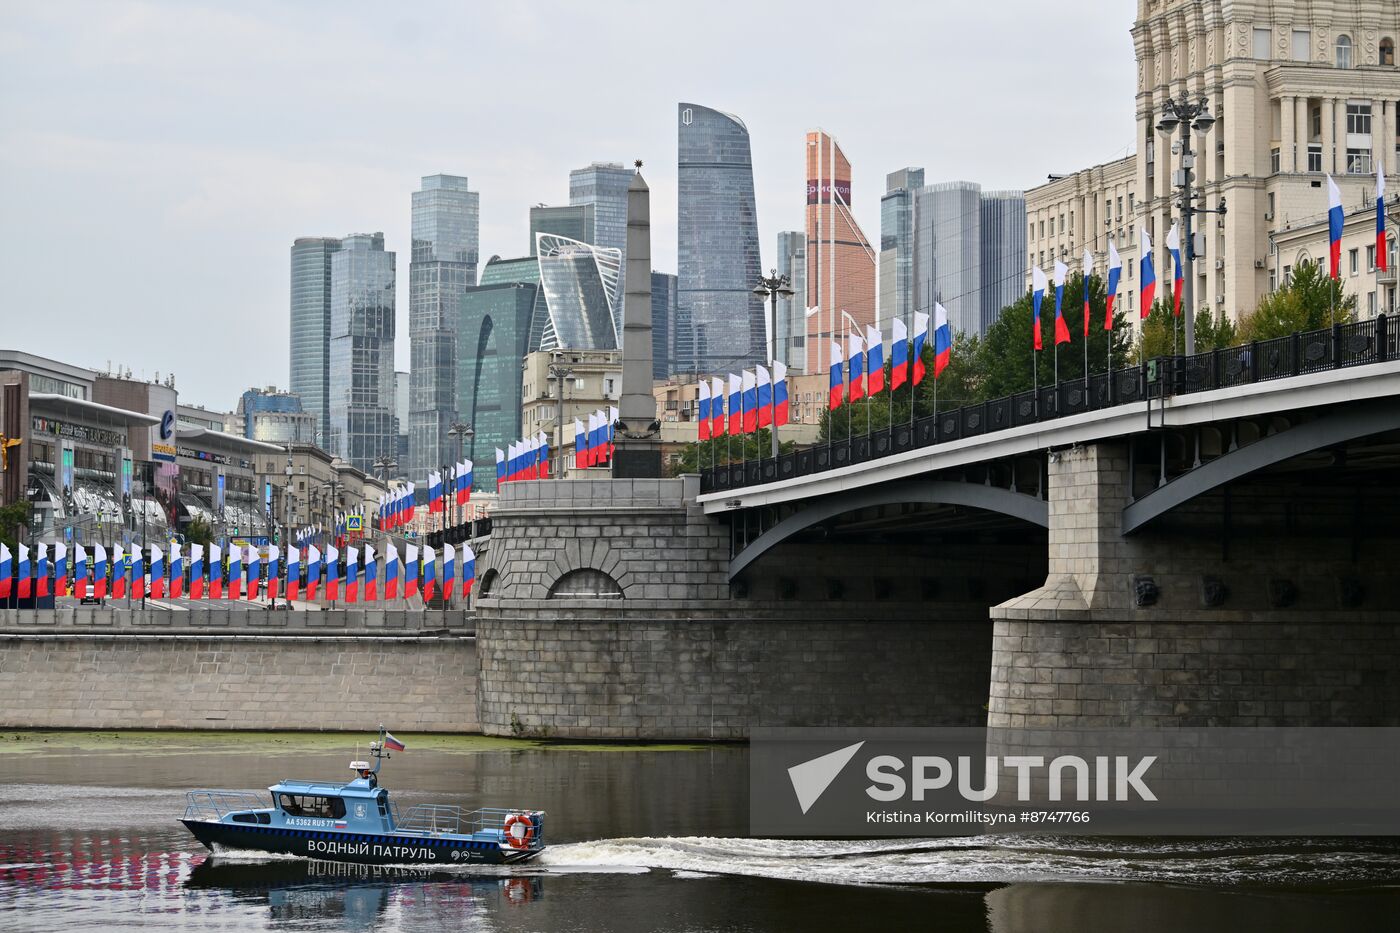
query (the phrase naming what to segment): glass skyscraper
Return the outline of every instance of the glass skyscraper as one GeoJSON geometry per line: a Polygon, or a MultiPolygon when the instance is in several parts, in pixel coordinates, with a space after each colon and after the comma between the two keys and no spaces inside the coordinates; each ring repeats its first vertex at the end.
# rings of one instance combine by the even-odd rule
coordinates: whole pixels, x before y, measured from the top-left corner
{"type": "Polygon", "coordinates": [[[777,341],[775,358],[785,363],[794,374],[807,371],[805,300],[807,294],[806,283],[806,235],[799,231],[782,231],[778,233],[777,250],[777,272],[788,277],[795,295],[788,297],[778,297],[776,319],[777,341]]]}
{"type": "Polygon", "coordinates": [[[984,333],[998,320],[1003,309],[1013,303],[1025,293],[1027,243],[1026,204],[1024,192],[1020,191],[982,191],[980,224],[982,281],[980,302],[981,324],[980,333],[984,333]]]}
{"type": "Polygon", "coordinates": [[[461,297],[466,287],[476,284],[479,244],[479,194],[469,190],[467,177],[440,174],[422,177],[421,190],[412,193],[412,245],[409,296],[410,378],[407,433],[409,437],[409,462],[401,465],[408,475],[423,475],[429,468],[457,459],[458,444],[447,433],[457,416],[456,395],[456,326],[461,297]]]}
{"type": "Polygon", "coordinates": [[[296,238],[291,250],[290,309],[290,390],[301,398],[304,410],[314,415],[318,442],[324,445],[329,433],[329,351],[331,312],[331,258],[341,247],[341,239],[327,237],[296,238]]]}
{"type": "MultiPolygon", "coordinates": [[[[595,162],[586,167],[570,171],[570,205],[591,208],[591,228],[586,235],[572,237],[602,248],[618,250],[620,257],[620,268],[626,269],[627,191],[634,174],[633,170],[618,163],[595,162]]],[[[622,330],[622,304],[619,300],[614,307],[615,329],[619,334],[622,330]]],[[[546,231],[573,236],[563,230],[546,231]]]]}
{"type": "Polygon", "coordinates": [[[899,319],[912,326],[914,309],[923,309],[923,298],[914,294],[914,206],[916,192],[924,186],[924,170],[920,168],[904,168],[887,175],[887,192],[881,199],[881,238],[879,258],[879,304],[878,315],[883,329],[888,331],[891,320],[899,319]]]}
{"type": "Polygon", "coordinates": [[[748,130],[738,117],[692,103],[678,104],[678,288],[674,370],[680,373],[726,373],[762,361],[766,353],[763,299],[752,291],[762,273],[748,130]]]}
{"type": "MultiPolygon", "coordinates": [[[[503,279],[495,283],[469,287],[461,298],[458,327],[459,351],[457,389],[461,416],[474,427],[467,454],[475,465],[473,479],[476,490],[496,490],[494,450],[520,438],[522,411],[522,361],[528,349],[538,287],[535,283],[503,279]]],[[[497,276],[510,275],[509,267],[524,268],[519,262],[488,263],[483,273],[483,280],[494,270],[497,276]]]]}
{"type": "Polygon", "coordinates": [[[394,406],[395,388],[394,355],[395,323],[395,253],[385,251],[383,233],[347,236],[331,259],[331,311],[329,349],[329,437],[325,448],[371,476],[375,457],[393,453],[397,447],[394,406]]]}
{"type": "Polygon", "coordinates": [[[653,379],[664,380],[673,372],[674,346],[674,327],[677,292],[675,275],[652,271],[651,278],[652,338],[653,360],[653,379]]]}
{"type": "Polygon", "coordinates": [[[537,252],[540,280],[547,317],[539,349],[571,348],[576,349],[617,349],[620,344],[616,322],[620,320],[621,292],[621,256],[618,250],[598,247],[564,237],[548,234],[537,234],[537,252]]]}
{"type": "Polygon", "coordinates": [[[876,324],[876,254],[852,214],[852,172],[850,163],[835,139],[821,129],[806,133],[805,161],[807,184],[806,207],[806,256],[808,264],[806,306],[821,309],[805,320],[808,373],[822,373],[829,367],[831,339],[840,340],[849,328],[848,319],[860,326],[876,324]]]}
{"type": "Polygon", "coordinates": [[[529,245],[530,255],[536,255],[537,235],[541,233],[552,234],[587,243],[594,243],[595,223],[595,210],[593,204],[553,206],[538,205],[529,209],[530,240],[529,245]]]}

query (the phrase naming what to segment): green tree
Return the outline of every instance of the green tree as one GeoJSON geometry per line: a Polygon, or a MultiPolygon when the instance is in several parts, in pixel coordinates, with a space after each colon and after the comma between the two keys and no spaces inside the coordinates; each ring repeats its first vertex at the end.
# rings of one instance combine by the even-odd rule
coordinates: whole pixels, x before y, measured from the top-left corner
{"type": "MultiPolygon", "coordinates": [[[[1029,292],[1004,309],[980,342],[977,363],[984,399],[993,399],[1032,389],[1034,375],[1042,386],[1052,384],[1055,377],[1055,336],[1054,293],[1052,289],[1044,298],[1041,309],[1042,350],[1037,361],[1038,373],[1033,371],[1033,332],[1034,310],[1032,296],[1029,292]]],[[[1103,329],[1106,301],[1103,280],[1095,274],[1089,282],[1088,361],[1090,374],[1103,373],[1111,339],[1113,368],[1120,368],[1129,362],[1132,344],[1126,317],[1120,307],[1115,310],[1112,332],[1103,329]]],[[[1083,273],[1073,273],[1064,287],[1063,315],[1071,341],[1060,346],[1058,357],[1058,374],[1061,381],[1083,378],[1085,360],[1083,273]]]]}
{"type": "Polygon", "coordinates": [[[187,543],[207,546],[213,543],[213,533],[208,523],[200,517],[195,517],[184,527],[184,535],[187,543]]]}
{"type": "MultiPolygon", "coordinates": [[[[737,436],[726,436],[687,444],[681,449],[680,458],[669,465],[669,475],[674,477],[729,463],[771,457],[771,436],[768,428],[762,428],[753,434],[737,436]]],[[[795,441],[780,441],[779,449],[780,455],[792,452],[796,447],[795,441]]]]}
{"type": "MultiPolygon", "coordinates": [[[[1141,322],[1138,339],[1134,351],[1134,362],[1140,362],[1157,357],[1185,353],[1185,317],[1172,314],[1172,305],[1169,298],[1155,302],[1147,319],[1141,322]]],[[[1216,316],[1206,307],[1198,311],[1195,321],[1195,343],[1197,353],[1238,345],[1241,341],[1235,324],[1222,312],[1216,316]]]]}
{"type": "Polygon", "coordinates": [[[0,538],[10,549],[13,554],[17,554],[17,546],[20,533],[27,528],[29,520],[30,504],[26,501],[18,501],[0,508],[0,538]]]}
{"type": "Polygon", "coordinates": [[[1316,262],[1304,261],[1295,266],[1288,283],[1262,299],[1258,306],[1241,324],[1241,335],[1244,341],[1263,340],[1286,336],[1296,332],[1321,329],[1353,320],[1356,308],[1356,296],[1343,295],[1340,280],[1331,279],[1316,262]]]}

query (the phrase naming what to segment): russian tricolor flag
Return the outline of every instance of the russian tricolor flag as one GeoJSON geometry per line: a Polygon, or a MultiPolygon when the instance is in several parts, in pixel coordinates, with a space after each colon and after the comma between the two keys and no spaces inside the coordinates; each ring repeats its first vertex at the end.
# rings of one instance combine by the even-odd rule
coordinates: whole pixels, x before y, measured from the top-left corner
{"type": "Polygon", "coordinates": [[[0,543],[0,599],[7,599],[11,596],[13,569],[12,555],[7,545],[0,543]]]}
{"type": "Polygon", "coordinates": [[[1083,291],[1083,335],[1086,339],[1089,335],[1091,307],[1090,294],[1090,285],[1093,272],[1093,257],[1091,251],[1086,249],[1083,255],[1082,277],[1083,291]]]}
{"type": "Polygon", "coordinates": [[[1328,198],[1328,217],[1330,276],[1334,280],[1340,278],[1340,265],[1341,243],[1345,217],[1340,189],[1329,174],[1327,178],[1328,198]]]}
{"type": "Polygon", "coordinates": [[[182,545],[175,543],[170,546],[169,559],[169,572],[170,576],[169,591],[170,598],[181,598],[183,593],[184,573],[182,545]]]}
{"type": "Polygon", "coordinates": [[[432,547],[424,546],[422,550],[423,556],[423,598],[426,603],[431,601],[434,594],[436,582],[436,559],[432,547]]]}
{"type": "Polygon", "coordinates": [[[164,598],[165,576],[164,556],[161,548],[157,545],[149,545],[149,574],[150,578],[149,595],[151,599],[160,599],[164,598]]]}
{"type": "Polygon", "coordinates": [[[1173,316],[1180,316],[1184,277],[1181,256],[1179,224],[1174,221],[1165,240],[1165,244],[1171,256],[1173,263],[1173,316]]]}
{"type": "Polygon", "coordinates": [[[36,562],[36,574],[37,578],[36,597],[41,598],[49,595],[49,574],[48,543],[40,542],[37,547],[36,562]]]}
{"type": "Polygon", "coordinates": [[[1063,314],[1063,295],[1065,282],[1067,278],[1068,268],[1062,261],[1056,260],[1053,268],[1055,287],[1055,344],[1069,343],[1071,338],[1063,314]]]}
{"type": "Polygon", "coordinates": [[[327,599],[333,601],[339,598],[340,573],[339,552],[335,546],[328,546],[324,555],[323,564],[325,571],[325,594],[327,599]]]}
{"type": "Polygon", "coordinates": [[[354,547],[346,547],[345,595],[345,602],[349,604],[357,603],[359,592],[359,583],[360,567],[358,550],[354,547]]]}
{"type": "Polygon", "coordinates": [[[301,558],[299,548],[294,545],[288,545],[286,560],[286,568],[287,576],[285,592],[285,598],[289,601],[297,601],[300,591],[301,558]]]}
{"type": "Polygon", "coordinates": [[[442,593],[444,600],[450,600],[454,586],[456,568],[455,563],[455,549],[450,543],[443,543],[442,593]]]}
{"type": "Polygon", "coordinates": [[[242,555],[243,546],[234,546],[229,548],[228,584],[227,598],[235,601],[240,599],[242,595],[243,578],[242,555]]]}
{"type": "Polygon", "coordinates": [[[738,375],[731,373],[728,376],[728,433],[735,436],[743,434],[743,409],[741,401],[742,389],[742,378],[738,375]]]}
{"type": "Polygon", "coordinates": [[[916,311],[914,315],[914,331],[911,350],[913,371],[912,384],[916,386],[921,382],[925,375],[925,367],[922,357],[923,351],[927,340],[930,317],[927,313],[916,311]]]}
{"type": "Polygon", "coordinates": [[[404,588],[403,597],[407,599],[412,598],[417,592],[420,572],[418,548],[412,544],[407,544],[405,553],[404,566],[404,588]]]}
{"type": "Polygon", "coordinates": [[[443,498],[442,481],[440,473],[429,471],[428,476],[428,487],[429,509],[430,514],[440,513],[443,508],[443,498]]]}
{"type": "Polygon", "coordinates": [[[464,597],[470,593],[476,575],[476,556],[472,548],[464,543],[462,547],[461,564],[462,593],[464,597]]]}
{"type": "Polygon", "coordinates": [[[865,329],[867,382],[867,394],[872,397],[882,391],[885,385],[883,347],[883,336],[879,329],[868,324],[865,329]]]}
{"type": "Polygon", "coordinates": [[[1044,296],[1048,286],[1048,279],[1045,273],[1038,265],[1034,265],[1032,269],[1033,336],[1033,349],[1038,351],[1043,349],[1041,322],[1041,308],[1044,296]]]}
{"type": "Polygon", "coordinates": [[[711,414],[710,437],[724,436],[725,432],[725,425],[724,398],[725,392],[723,379],[716,377],[711,382],[711,414]]]}
{"type": "Polygon", "coordinates": [[[891,392],[901,386],[907,379],[908,351],[908,330],[902,319],[896,318],[892,323],[890,382],[891,392]]]}
{"type": "Polygon", "coordinates": [[[278,545],[269,545],[268,549],[266,581],[266,591],[268,599],[273,601],[277,598],[279,587],[279,563],[280,551],[278,545]]]}
{"type": "Polygon", "coordinates": [[[755,373],[745,369],[742,374],[742,433],[747,434],[754,432],[757,428],[757,395],[755,373]]]}
{"type": "Polygon", "coordinates": [[[1139,228],[1140,244],[1140,285],[1141,289],[1140,318],[1145,319],[1149,316],[1155,296],[1156,283],[1155,266],[1153,257],[1151,240],[1145,226],[1139,228]]]}
{"type": "Polygon", "coordinates": [[[1382,272],[1388,271],[1388,252],[1386,238],[1386,222],[1384,205],[1385,183],[1385,177],[1383,167],[1383,160],[1377,158],[1376,199],[1377,218],[1376,223],[1376,268],[1382,272]]]}
{"type": "MultiPolygon", "coordinates": [[[[112,561],[112,574],[111,595],[115,598],[124,598],[127,587],[127,559],[124,546],[115,544],[112,561]]],[[[20,593],[21,599],[28,596],[25,577],[27,569],[27,550],[21,544],[21,572],[20,593]]]]}
{"type": "Polygon", "coordinates": [[[865,396],[864,364],[865,360],[863,341],[859,333],[847,333],[847,340],[848,398],[852,403],[865,396]]]}
{"type": "Polygon", "coordinates": [[[66,544],[62,542],[55,542],[54,547],[54,578],[55,596],[67,596],[67,579],[68,575],[66,554],[67,550],[66,544]]]}
{"type": "Polygon", "coordinates": [[[766,367],[756,364],[755,371],[757,406],[757,428],[769,427],[772,423],[772,385],[770,373],[766,367]]]}
{"type": "Polygon", "coordinates": [[[88,597],[88,583],[89,571],[85,549],[81,544],[76,544],[74,558],[74,596],[80,599],[88,597]]]}
{"type": "Polygon", "coordinates": [[[839,340],[832,339],[830,345],[829,409],[833,411],[840,407],[844,399],[844,383],[843,372],[844,368],[841,348],[839,340]]]}
{"type": "Polygon", "coordinates": [[[575,442],[575,469],[582,469],[586,467],[587,444],[587,432],[582,421],[576,418],[574,422],[575,442]]]}
{"type": "Polygon", "coordinates": [[[366,544],[363,549],[363,580],[362,595],[364,600],[371,602],[378,600],[378,566],[372,545],[366,544]]]}
{"type": "Polygon", "coordinates": [[[196,600],[203,599],[205,588],[205,549],[202,544],[191,544],[190,551],[190,598],[196,600]]]}
{"type": "Polygon", "coordinates": [[[457,478],[458,485],[457,492],[457,505],[464,505],[469,502],[472,487],[474,483],[474,462],[467,458],[460,463],[457,478]]]}
{"type": "Polygon", "coordinates": [[[710,422],[711,414],[710,389],[708,381],[703,379],[698,383],[697,404],[697,440],[710,440],[710,422]]]}
{"type": "Polygon", "coordinates": [[[208,597],[212,599],[221,598],[222,594],[224,575],[224,566],[219,545],[210,544],[209,548],[208,567],[208,582],[209,590],[208,597]]]}
{"type": "Polygon", "coordinates": [[[247,578],[247,599],[251,601],[257,598],[259,586],[260,570],[262,563],[262,556],[256,548],[251,545],[246,548],[245,559],[246,564],[245,571],[247,578]]]}
{"type": "Polygon", "coordinates": [[[31,581],[32,577],[30,555],[30,551],[27,545],[20,543],[18,547],[17,572],[18,582],[17,591],[19,599],[28,599],[31,595],[31,581]]]}
{"type": "Polygon", "coordinates": [[[397,598],[398,592],[399,568],[399,560],[396,546],[391,539],[387,545],[385,555],[384,590],[384,599],[391,600],[397,598]]]}
{"type": "Polygon", "coordinates": [[[507,470],[507,463],[505,453],[501,448],[495,448],[495,455],[497,479],[498,487],[502,484],[508,481],[506,470],[507,470]]]}
{"type": "Polygon", "coordinates": [[[94,595],[99,599],[103,599],[107,596],[108,584],[108,566],[106,549],[100,543],[94,546],[94,595]]]}
{"type": "Polygon", "coordinates": [[[129,594],[130,598],[137,599],[143,598],[146,590],[145,583],[145,575],[143,567],[143,548],[138,545],[132,545],[130,559],[127,566],[129,594]]]}
{"type": "Polygon", "coordinates": [[[950,361],[952,342],[952,336],[947,311],[941,303],[935,303],[934,360],[935,378],[939,377],[950,361]]]}
{"type": "Polygon", "coordinates": [[[773,373],[773,426],[781,426],[789,423],[789,404],[788,389],[786,380],[787,368],[781,361],[775,361],[773,373]]]}
{"type": "Polygon", "coordinates": [[[1122,260],[1114,244],[1110,242],[1108,247],[1109,251],[1108,274],[1106,286],[1106,313],[1104,329],[1111,331],[1113,326],[1114,312],[1114,305],[1122,271],[1122,260]]]}

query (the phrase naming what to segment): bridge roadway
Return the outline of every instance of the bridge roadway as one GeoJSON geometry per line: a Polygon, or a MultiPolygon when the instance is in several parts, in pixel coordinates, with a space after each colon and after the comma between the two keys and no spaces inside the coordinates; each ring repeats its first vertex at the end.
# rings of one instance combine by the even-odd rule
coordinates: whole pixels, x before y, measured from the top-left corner
{"type": "Polygon", "coordinates": [[[1261,418],[1300,410],[1387,398],[1400,399],[1400,359],[1386,362],[1324,371],[1275,380],[1143,401],[1010,428],[991,433],[932,445],[790,479],[703,493],[696,498],[705,512],[712,515],[821,497],[980,463],[1039,454],[1045,451],[1137,436],[1161,429],[1182,429],[1244,419],[1261,418]]]}

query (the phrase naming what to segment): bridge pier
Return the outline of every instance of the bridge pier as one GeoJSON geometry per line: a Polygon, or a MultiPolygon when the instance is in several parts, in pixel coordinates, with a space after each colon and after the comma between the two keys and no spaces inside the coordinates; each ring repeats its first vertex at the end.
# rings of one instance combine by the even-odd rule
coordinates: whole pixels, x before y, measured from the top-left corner
{"type": "MultiPolygon", "coordinates": [[[[1316,481],[1252,477],[1225,485],[1124,536],[1124,509],[1157,485],[1158,465],[1150,456],[1130,457],[1126,441],[1095,443],[1051,453],[1049,464],[1049,570],[1045,585],[992,608],[993,647],[988,725],[1016,727],[1335,725],[1395,725],[1400,723],[1400,588],[1391,548],[1373,546],[1351,521],[1338,521],[1337,512],[1372,495],[1392,496],[1342,476],[1331,488],[1316,481]]],[[[1151,437],[1134,441],[1150,448],[1151,437]]]]}

